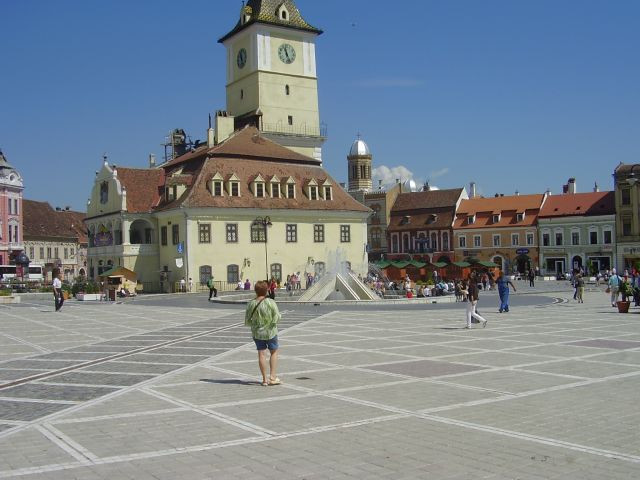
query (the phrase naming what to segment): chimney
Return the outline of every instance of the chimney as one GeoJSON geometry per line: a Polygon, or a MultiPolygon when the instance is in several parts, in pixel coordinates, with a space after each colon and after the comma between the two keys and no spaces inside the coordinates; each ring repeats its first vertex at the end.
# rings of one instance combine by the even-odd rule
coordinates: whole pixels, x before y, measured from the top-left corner
{"type": "Polygon", "coordinates": [[[226,140],[233,134],[235,127],[235,122],[234,117],[229,115],[226,111],[217,111],[216,116],[215,130],[212,140],[210,131],[208,131],[208,147],[212,147],[226,140]]]}
{"type": "Polygon", "coordinates": [[[597,181],[594,185],[594,189],[593,191],[597,193],[598,192],[600,191],[599,187],[597,183],[597,181]]]}
{"type": "Polygon", "coordinates": [[[474,182],[470,182],[469,198],[473,199],[474,198],[476,197],[476,183],[474,182]]]}
{"type": "Polygon", "coordinates": [[[62,211],[61,207],[57,207],[55,208],[56,212],[58,212],[62,211]]]}
{"type": "Polygon", "coordinates": [[[155,168],[156,166],[156,156],[153,154],[149,154],[149,168],[155,168]]]}
{"type": "Polygon", "coordinates": [[[576,184],[576,179],[574,178],[569,178],[568,182],[566,186],[566,191],[565,193],[569,194],[573,194],[577,193],[576,184]]]}
{"type": "Polygon", "coordinates": [[[428,181],[426,181],[423,187],[423,191],[426,192],[430,191],[431,189],[431,188],[428,181]]]}
{"type": "Polygon", "coordinates": [[[70,206],[65,206],[65,211],[70,211],[70,206]]]}
{"type": "Polygon", "coordinates": [[[552,195],[551,194],[551,192],[550,188],[547,188],[546,192],[544,193],[548,196],[552,195]]]}
{"type": "Polygon", "coordinates": [[[515,192],[515,196],[519,196],[520,194],[519,190],[516,190],[515,192]]]}

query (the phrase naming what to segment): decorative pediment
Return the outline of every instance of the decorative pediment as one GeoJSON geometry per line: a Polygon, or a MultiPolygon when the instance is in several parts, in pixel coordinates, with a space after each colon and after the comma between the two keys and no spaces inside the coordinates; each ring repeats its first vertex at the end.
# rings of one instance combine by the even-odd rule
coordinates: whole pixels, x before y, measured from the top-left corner
{"type": "Polygon", "coordinates": [[[282,181],[275,175],[273,175],[270,180],[270,183],[279,183],[282,181]]]}
{"type": "Polygon", "coordinates": [[[213,180],[223,181],[224,179],[224,177],[218,172],[216,172],[212,179],[213,180]]]}

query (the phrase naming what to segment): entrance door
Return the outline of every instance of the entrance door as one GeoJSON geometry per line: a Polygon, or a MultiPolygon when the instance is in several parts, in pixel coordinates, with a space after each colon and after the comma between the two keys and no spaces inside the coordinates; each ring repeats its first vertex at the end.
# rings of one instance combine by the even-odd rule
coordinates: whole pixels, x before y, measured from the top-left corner
{"type": "Polygon", "coordinates": [[[564,272],[564,261],[562,260],[556,260],[555,263],[555,270],[557,275],[565,273],[564,272]]]}

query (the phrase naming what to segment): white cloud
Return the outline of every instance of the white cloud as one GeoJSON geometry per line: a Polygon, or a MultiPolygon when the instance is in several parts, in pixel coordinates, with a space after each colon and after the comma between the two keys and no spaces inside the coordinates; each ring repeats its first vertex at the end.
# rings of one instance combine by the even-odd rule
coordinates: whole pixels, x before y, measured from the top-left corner
{"type": "Polygon", "coordinates": [[[449,168],[446,167],[441,169],[430,173],[430,179],[433,180],[437,178],[441,177],[449,173],[449,168]]]}
{"type": "Polygon", "coordinates": [[[375,187],[381,179],[383,186],[389,186],[395,184],[397,178],[402,182],[410,179],[414,179],[414,175],[410,170],[403,166],[389,167],[382,165],[372,169],[372,175],[375,187]]]}
{"type": "Polygon", "coordinates": [[[413,78],[370,78],[355,82],[355,86],[367,88],[412,88],[421,86],[425,83],[421,80],[413,78]]]}

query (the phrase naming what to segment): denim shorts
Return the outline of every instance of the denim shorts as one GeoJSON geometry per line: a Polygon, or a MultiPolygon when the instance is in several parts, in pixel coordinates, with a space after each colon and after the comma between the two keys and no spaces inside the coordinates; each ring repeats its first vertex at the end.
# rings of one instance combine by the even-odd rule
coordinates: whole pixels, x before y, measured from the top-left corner
{"type": "Polygon", "coordinates": [[[271,351],[277,350],[279,348],[278,341],[278,337],[276,336],[269,340],[262,340],[253,338],[256,345],[258,351],[269,349],[271,351]]]}

